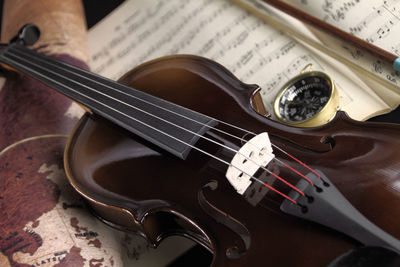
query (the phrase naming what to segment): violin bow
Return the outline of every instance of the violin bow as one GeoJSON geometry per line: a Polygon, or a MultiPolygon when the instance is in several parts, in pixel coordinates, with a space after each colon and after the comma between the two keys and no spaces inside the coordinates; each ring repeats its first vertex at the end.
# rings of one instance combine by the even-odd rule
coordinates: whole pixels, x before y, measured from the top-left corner
{"type": "Polygon", "coordinates": [[[330,34],[335,37],[339,38],[344,41],[349,42],[355,46],[366,50],[374,55],[376,55],[387,61],[391,63],[396,71],[400,71],[400,57],[389,52],[364,40],[346,32],[330,24],[295,7],[282,1],[278,0],[261,0],[264,2],[289,15],[308,25],[330,34]]]}

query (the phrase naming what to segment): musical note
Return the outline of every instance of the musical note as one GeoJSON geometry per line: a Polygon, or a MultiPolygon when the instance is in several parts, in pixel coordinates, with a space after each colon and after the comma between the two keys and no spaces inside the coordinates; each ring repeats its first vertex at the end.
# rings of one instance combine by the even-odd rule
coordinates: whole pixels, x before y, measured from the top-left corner
{"type": "Polygon", "coordinates": [[[382,25],[372,34],[366,38],[367,41],[371,43],[375,43],[377,40],[382,39],[383,39],[391,34],[390,33],[396,25],[397,24],[400,22],[400,20],[389,20],[389,21],[382,25]]]}
{"type": "Polygon", "coordinates": [[[322,10],[324,10],[327,16],[337,22],[345,19],[347,14],[351,9],[356,8],[358,3],[360,2],[359,0],[347,1],[343,3],[334,3],[334,1],[329,0],[325,0],[325,1],[322,5],[322,10]]]}
{"type": "Polygon", "coordinates": [[[390,49],[391,49],[391,52],[399,56],[400,56],[400,44],[396,44],[398,45],[392,45],[390,49]]]}
{"type": "MultiPolygon", "coordinates": [[[[400,32],[400,0],[379,0],[373,1],[349,0],[318,0],[302,2],[301,1],[283,0],[289,4],[303,10],[311,15],[323,20],[332,25],[387,51],[400,56],[400,38],[398,38],[398,32],[400,32]]],[[[381,68],[377,68],[374,56],[349,45],[342,42],[337,42],[333,41],[329,38],[322,37],[321,40],[326,42],[326,44],[339,53],[347,55],[352,58],[353,62],[364,69],[372,72],[396,86],[400,85],[398,74],[393,72],[393,67],[387,64],[381,68]]]]}
{"type": "Polygon", "coordinates": [[[314,59],[312,55],[307,54],[295,58],[291,61],[278,73],[269,81],[264,83],[263,88],[265,89],[264,94],[269,91],[274,90],[280,89],[284,82],[286,82],[290,79],[299,74],[304,68],[306,66],[311,63],[315,69],[323,69],[319,62],[314,59]]]}
{"type": "Polygon", "coordinates": [[[354,35],[387,51],[392,51],[391,46],[400,44],[400,40],[397,35],[400,30],[400,0],[379,0],[373,1],[349,0],[328,0],[312,1],[300,2],[302,1],[283,0],[295,6],[304,10],[312,15],[317,17],[341,29],[345,30],[354,35]]]}

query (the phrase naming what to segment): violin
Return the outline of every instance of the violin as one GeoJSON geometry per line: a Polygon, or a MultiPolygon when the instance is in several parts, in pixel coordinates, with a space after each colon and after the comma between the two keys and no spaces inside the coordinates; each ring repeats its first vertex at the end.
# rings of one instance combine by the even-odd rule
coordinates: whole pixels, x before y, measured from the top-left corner
{"type": "Polygon", "coordinates": [[[400,237],[399,217],[400,126],[395,124],[358,122],[351,119],[343,112],[338,112],[334,119],[323,126],[311,128],[296,128],[271,120],[262,104],[259,86],[242,83],[224,67],[208,59],[190,55],[179,55],[160,58],[140,65],[123,76],[117,83],[26,48],[23,44],[32,44],[39,33],[27,25],[13,43],[1,46],[0,62],[37,79],[84,106],[88,111],[77,124],[70,137],[64,155],[65,170],[70,183],[88,202],[94,213],[105,223],[120,230],[139,233],[155,248],[168,236],[179,235],[193,240],[212,254],[211,266],[328,266],[372,266],[377,263],[392,266],[399,265],[400,237]]]}

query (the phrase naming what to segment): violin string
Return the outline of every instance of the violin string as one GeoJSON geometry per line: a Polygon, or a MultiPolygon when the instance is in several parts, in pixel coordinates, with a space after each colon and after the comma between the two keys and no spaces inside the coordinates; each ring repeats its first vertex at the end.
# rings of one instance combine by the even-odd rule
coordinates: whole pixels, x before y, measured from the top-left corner
{"type": "MultiPolygon", "coordinates": [[[[219,132],[226,135],[249,144],[258,149],[261,150],[261,148],[251,142],[227,132],[224,131],[217,128],[200,122],[196,120],[174,111],[154,104],[148,101],[127,93],[111,86],[101,83],[95,80],[64,68],[62,69],[60,67],[46,59],[37,58],[38,60],[53,66],[54,67],[62,70],[90,81],[118,92],[127,96],[168,112],[186,119],[219,132]]],[[[313,186],[315,186],[313,182],[303,174],[296,170],[286,163],[275,157],[275,159],[278,163],[286,167],[292,171],[297,174],[308,182],[313,186]]],[[[287,184],[289,186],[300,193],[298,189],[291,184],[281,178],[282,177],[277,176],[276,178],[287,184]]],[[[275,176],[275,174],[270,171],[259,164],[258,166],[272,175],[275,176]]],[[[64,66],[68,67],[72,67],[77,70],[85,71],[65,63],[61,62],[64,66]]],[[[228,123],[218,120],[221,124],[229,125],[228,123]]],[[[31,56],[21,51],[19,52],[25,56],[31,56]]],[[[251,159],[242,154],[241,155],[254,163],[251,159]]],[[[207,116],[205,116],[211,119],[217,121],[217,119],[207,116]]],[[[193,132],[189,131],[191,133],[201,137],[203,137],[193,132]]],[[[242,131],[244,131],[244,129],[237,127],[242,131]]],[[[210,140],[205,137],[208,141],[214,142],[210,140]]],[[[126,87],[128,88],[133,90],[131,87],[126,87]]],[[[231,150],[234,152],[239,152],[235,150],[235,151],[231,150]]],[[[251,133],[254,135],[256,133],[251,133]]],[[[18,51],[15,52],[18,54],[18,51]]],[[[199,114],[198,112],[194,111],[195,112],[199,114]]],[[[229,149],[231,148],[225,147],[229,149]]],[[[149,115],[153,116],[152,114],[149,115]]]]}
{"type": "MultiPolygon", "coordinates": [[[[292,184],[258,163],[253,160],[239,151],[223,144],[185,128],[162,118],[158,117],[151,113],[120,100],[104,93],[94,89],[84,84],[78,82],[72,79],[67,78],[53,71],[45,69],[47,71],[67,80],[84,87],[92,91],[94,91],[114,100],[131,108],[160,120],[180,129],[190,133],[198,137],[203,139],[234,152],[234,154],[239,154],[249,161],[255,164],[259,168],[260,168],[268,173],[300,194],[304,196],[305,194],[300,190],[292,184]]],[[[34,65],[39,68],[44,69],[42,66],[36,65],[31,62],[30,64],[34,65]]],[[[50,64],[57,68],[57,66],[50,64]]],[[[20,60],[22,59],[17,56],[20,60]]],[[[74,74],[76,73],[71,73],[74,74]]]]}
{"type": "MultiPolygon", "coordinates": [[[[234,152],[238,152],[244,157],[248,160],[256,164],[260,168],[266,171],[270,174],[296,191],[304,196],[304,193],[294,186],[274,173],[270,171],[262,166],[256,163],[251,159],[247,157],[238,151],[231,149],[231,148],[219,143],[193,132],[174,124],[174,126],[180,128],[198,136],[201,138],[207,139],[208,141],[213,142],[234,152]]],[[[279,162],[279,163],[293,171],[300,176],[308,181],[313,185],[313,183],[306,177],[302,174],[285,163],[276,158],[274,159],[279,162]]],[[[77,73],[69,71],[68,69],[62,69],[63,71],[67,71],[73,74],[84,78],[85,79],[98,83],[98,82],[87,77],[81,75],[77,73]]],[[[111,89],[127,95],[133,98],[134,96],[125,93],[112,87],[102,84],[100,85],[108,87],[111,89]]],[[[132,106],[126,103],[114,98],[99,92],[107,97],[108,97],[120,102],[133,108],[138,109],[138,108],[132,106]]],[[[238,137],[222,131],[220,129],[212,127],[213,129],[218,130],[237,139],[242,140],[242,139],[238,137]]],[[[211,127],[208,125],[206,125],[185,116],[182,117],[189,119],[205,126],[211,127]]],[[[46,63],[60,69],[60,67],[46,60],[45,63],[46,63]]],[[[145,102],[149,104],[154,105],[154,104],[139,98],[135,97],[136,98],[141,101],[145,102]]],[[[149,114],[149,113],[142,110],[139,111],[154,117],[153,114],[149,114]]],[[[169,112],[175,113],[175,112],[161,107],[158,107],[169,112]]],[[[49,71],[54,74],[60,76],[60,74],[49,71]]],[[[93,89],[83,85],[84,86],[93,91],[93,89]]],[[[164,120],[166,122],[171,124],[171,122],[164,120]]],[[[23,54],[28,57],[31,55],[23,54]]],[[[21,60],[21,58],[15,55],[15,56],[21,60]]],[[[71,65],[65,64],[67,67],[71,65]]],[[[250,142],[251,145],[255,146],[255,145],[250,142]]],[[[71,80],[76,83],[77,81],[71,80]]],[[[78,84],[82,85],[83,84],[78,83],[78,84]]],[[[66,78],[67,80],[71,79],[66,78]]],[[[156,117],[157,119],[161,118],[156,117]]]]}
{"type": "MultiPolygon", "coordinates": [[[[74,90],[74,89],[62,84],[57,81],[38,72],[30,68],[23,66],[19,63],[9,58],[5,59],[9,61],[15,65],[19,66],[28,70],[53,82],[67,88],[72,91],[85,97],[107,108],[119,113],[124,116],[156,131],[167,136],[168,137],[173,139],[198,151],[223,163],[236,169],[242,173],[248,176],[255,181],[260,183],[264,186],[268,188],[278,194],[297,205],[298,204],[295,200],[271,186],[255,177],[242,170],[236,166],[205,151],[181,140],[152,126],[145,123],[118,110],[111,107],[86,95],[85,95],[78,91],[74,90]]],[[[305,194],[299,190],[303,196],[305,194]]],[[[19,59],[26,62],[26,61],[20,58],[19,59]]],[[[39,66],[31,63],[37,67],[39,66]]],[[[64,78],[68,80],[67,78],[63,77],[64,78]]]]}
{"type": "MultiPolygon", "coordinates": [[[[75,72],[73,72],[68,69],[63,68],[62,70],[90,81],[106,87],[113,90],[130,97],[168,112],[204,126],[241,141],[248,143],[257,149],[261,149],[254,144],[250,142],[239,137],[217,128],[200,122],[196,120],[174,111],[160,106],[138,97],[127,93],[111,86],[101,83],[95,80],[75,72]]],[[[228,126],[245,132],[252,135],[256,136],[255,133],[239,127],[217,119],[197,112],[192,110],[191,111],[201,115],[207,117],[220,123],[228,126]]],[[[296,170],[292,167],[286,163],[275,157],[275,159],[278,163],[286,167],[304,179],[313,186],[315,186],[313,182],[303,174],[296,170]]],[[[319,174],[307,165],[293,156],[271,142],[271,145],[300,164],[316,174],[320,178],[319,174]]],[[[93,74],[87,71],[65,63],[63,62],[58,62],[65,66],[76,70],[81,71],[87,74],[93,74]]],[[[60,69],[61,68],[49,60],[45,57],[41,58],[38,57],[37,59],[48,64],[60,69]]],[[[15,51],[15,54],[19,52],[25,56],[31,56],[21,49],[21,51],[15,51]]],[[[126,87],[132,90],[134,88],[126,87]]],[[[186,110],[188,108],[182,107],[186,110]]],[[[40,54],[37,55],[41,56],[40,54]]]]}
{"type": "MultiPolygon", "coordinates": [[[[270,174],[296,191],[303,195],[305,194],[294,186],[274,173],[270,171],[262,166],[257,164],[251,159],[247,157],[238,151],[234,150],[231,148],[219,143],[193,132],[183,128],[178,125],[173,124],[173,125],[189,132],[207,140],[214,143],[226,148],[234,152],[238,152],[244,157],[248,160],[256,164],[260,168],[266,171],[270,174]]],[[[302,174],[285,163],[276,158],[274,159],[276,160],[308,181],[313,185],[313,183],[306,177],[302,174]]],[[[98,83],[98,82],[87,77],[81,75],[77,73],[64,69],[61,70],[67,71],[73,74],[98,83]]],[[[104,94],[100,92],[102,94],[108,97],[118,101],[133,108],[138,109],[138,108],[132,106],[119,100],[104,94]]],[[[238,137],[222,131],[220,129],[212,127],[213,129],[218,130],[224,133],[240,140],[244,140],[238,137]]],[[[197,121],[187,117],[183,116],[184,118],[189,119],[196,122],[201,124],[204,126],[211,127],[211,126],[203,124],[197,121]]],[[[108,87],[121,93],[127,94],[112,87],[102,84],[101,85],[108,87]]],[[[60,69],[60,67],[51,63],[47,61],[45,63],[52,65],[55,67],[60,69]]],[[[154,105],[154,104],[139,98],[134,97],[136,98],[141,101],[154,105]]],[[[172,111],[161,107],[160,107],[159,107],[169,112],[176,113],[172,111]]],[[[148,114],[154,117],[153,115],[140,109],[140,111],[148,114]]],[[[70,80],[76,83],[78,82],[64,77],[65,79],[70,80]]],[[[77,83],[84,86],[91,90],[94,90],[86,86],[82,84],[77,83]]],[[[54,74],[60,76],[59,74],[51,71],[54,74]]],[[[166,122],[172,124],[171,122],[164,120],[166,122]]],[[[250,142],[251,145],[255,146],[255,145],[250,142]]],[[[18,56],[14,55],[15,56],[21,60],[18,56]]],[[[133,97],[135,96],[130,95],[127,95],[133,97]]],[[[66,64],[64,65],[71,66],[66,64]]],[[[95,92],[99,92],[95,90],[95,92]]],[[[161,118],[155,117],[159,119],[161,118]]],[[[226,124],[228,123],[222,122],[226,124]]],[[[240,129],[243,130],[245,129],[240,129]]]]}

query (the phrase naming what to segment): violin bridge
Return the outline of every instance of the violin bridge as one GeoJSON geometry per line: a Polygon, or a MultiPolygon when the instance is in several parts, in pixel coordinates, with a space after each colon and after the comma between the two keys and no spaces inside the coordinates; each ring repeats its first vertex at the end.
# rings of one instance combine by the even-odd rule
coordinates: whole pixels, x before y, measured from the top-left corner
{"type": "Polygon", "coordinates": [[[257,171],[262,167],[266,167],[271,160],[275,157],[272,150],[272,146],[269,138],[268,133],[264,132],[254,137],[247,142],[237,152],[233,158],[228,168],[226,173],[226,177],[230,183],[235,189],[239,194],[243,194],[252,182],[251,180],[257,171]]]}

